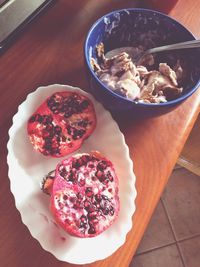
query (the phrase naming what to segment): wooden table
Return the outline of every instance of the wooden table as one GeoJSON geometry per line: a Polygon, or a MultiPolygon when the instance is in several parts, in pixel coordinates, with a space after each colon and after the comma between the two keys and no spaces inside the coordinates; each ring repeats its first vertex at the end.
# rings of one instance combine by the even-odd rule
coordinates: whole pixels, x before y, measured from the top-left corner
{"type": "MultiPolygon", "coordinates": [[[[19,213],[15,207],[14,199],[9,187],[8,168],[6,163],[7,151],[6,146],[8,139],[8,130],[12,123],[12,117],[17,111],[18,105],[25,100],[27,94],[35,90],[38,86],[56,83],[78,86],[86,90],[89,88],[85,73],[83,55],[83,44],[87,31],[96,18],[114,9],[125,7],[132,7],[137,4],[133,1],[80,0],[72,1],[60,0],[30,25],[26,29],[0,58],[0,104],[1,110],[0,114],[1,182],[0,190],[1,194],[0,212],[0,261],[2,267],[35,267],[46,266],[50,267],[73,266],[73,265],[59,261],[49,253],[43,250],[39,244],[30,234],[27,228],[22,224],[19,213]]],[[[199,90],[195,94],[173,111],[160,117],[138,121],[130,118],[125,121],[121,117],[115,116],[130,149],[130,155],[134,162],[134,171],[137,177],[136,185],[138,194],[136,201],[136,211],[133,217],[133,228],[128,234],[125,244],[107,259],[84,266],[101,267],[124,267],[128,266],[144,233],[152,214],[163,191],[174,166],[199,112],[200,92],[199,90]]],[[[170,15],[186,25],[196,36],[200,36],[199,19],[200,1],[180,0],[176,6],[171,10],[170,15]]]]}

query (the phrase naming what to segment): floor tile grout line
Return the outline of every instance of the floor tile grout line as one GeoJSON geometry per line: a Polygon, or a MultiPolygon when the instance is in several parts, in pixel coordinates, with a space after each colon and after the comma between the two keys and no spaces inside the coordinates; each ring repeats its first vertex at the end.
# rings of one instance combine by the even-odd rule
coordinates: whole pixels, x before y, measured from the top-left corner
{"type": "Polygon", "coordinates": [[[171,220],[171,218],[169,214],[165,203],[163,199],[162,198],[161,196],[161,200],[160,198],[162,204],[167,217],[169,223],[174,237],[176,242],[180,242],[191,239],[197,237],[199,237],[200,235],[200,233],[194,234],[190,236],[179,239],[176,235],[175,230],[173,224],[171,220]]]}
{"type": "Polygon", "coordinates": [[[187,267],[186,263],[185,262],[183,253],[180,247],[179,242],[177,242],[177,248],[179,252],[181,260],[182,260],[183,266],[183,267],[187,267]]]}
{"type": "Polygon", "coordinates": [[[183,267],[187,267],[183,258],[182,252],[180,248],[178,243],[180,243],[176,241],[171,243],[170,243],[166,245],[161,246],[156,248],[151,249],[147,251],[139,253],[133,257],[141,256],[145,254],[150,253],[157,250],[164,248],[169,247],[173,245],[176,245],[181,261],[183,265],[183,267]]]}
{"type": "Polygon", "coordinates": [[[197,238],[195,237],[200,237],[200,232],[199,234],[195,234],[188,237],[182,238],[176,241],[179,243],[192,239],[197,238]]]}
{"type": "Polygon", "coordinates": [[[164,211],[167,217],[170,227],[172,231],[172,233],[174,237],[177,248],[181,261],[183,265],[183,267],[188,267],[185,264],[184,258],[180,248],[178,242],[174,227],[173,226],[170,215],[169,214],[166,206],[163,199],[162,200],[162,196],[160,200],[163,206],[164,211]]]}
{"type": "Polygon", "coordinates": [[[163,199],[162,198],[161,196],[160,200],[162,205],[168,221],[171,229],[172,231],[173,236],[176,242],[178,242],[176,235],[175,230],[173,226],[173,224],[171,220],[171,218],[168,212],[167,208],[163,199]]]}
{"type": "Polygon", "coordinates": [[[165,203],[165,202],[161,196],[161,199],[160,199],[163,206],[164,211],[168,220],[170,227],[172,231],[172,233],[176,242],[178,242],[178,238],[177,238],[175,229],[172,222],[171,218],[167,209],[167,207],[165,203]]]}
{"type": "Polygon", "coordinates": [[[136,254],[135,256],[137,256],[149,253],[150,252],[152,252],[162,248],[168,247],[177,243],[176,241],[172,242],[171,242],[167,244],[159,246],[159,247],[152,248],[150,249],[136,254]]]}
{"type": "Polygon", "coordinates": [[[192,237],[183,239],[175,243],[177,243],[177,248],[180,254],[183,259],[183,266],[186,267],[187,267],[184,260],[184,254],[181,248],[180,243],[194,238],[197,237],[199,237],[200,235],[200,234],[198,234],[192,237]]]}

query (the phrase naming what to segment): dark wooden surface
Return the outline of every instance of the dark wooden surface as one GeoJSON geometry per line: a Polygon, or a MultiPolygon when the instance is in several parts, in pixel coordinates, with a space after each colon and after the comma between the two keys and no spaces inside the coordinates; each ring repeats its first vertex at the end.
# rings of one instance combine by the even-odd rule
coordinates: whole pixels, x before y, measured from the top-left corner
{"type": "MultiPolygon", "coordinates": [[[[17,111],[18,105],[25,100],[26,96],[39,86],[57,83],[77,86],[87,91],[89,87],[84,66],[83,51],[83,45],[86,34],[92,23],[100,16],[112,10],[124,7],[132,7],[138,4],[133,1],[78,0],[74,1],[60,0],[30,25],[26,29],[0,58],[0,105],[1,109],[0,116],[0,141],[1,183],[0,190],[1,194],[0,211],[0,261],[2,267],[35,267],[46,266],[50,267],[73,266],[72,264],[58,261],[55,257],[42,249],[40,245],[30,234],[27,228],[21,221],[19,212],[15,207],[14,196],[10,193],[8,174],[8,167],[6,162],[7,152],[8,131],[12,123],[12,117],[17,111]]],[[[159,117],[138,121],[132,118],[125,120],[120,116],[113,114],[125,136],[126,141],[130,149],[130,155],[134,162],[134,170],[137,177],[136,185],[138,193],[136,201],[136,211],[133,217],[133,228],[128,234],[125,244],[111,256],[104,260],[83,266],[100,267],[123,267],[128,266],[134,254],[146,228],[156,205],[164,189],[173,168],[199,112],[200,93],[198,90],[193,96],[171,112],[159,117]]],[[[171,16],[177,19],[190,29],[196,36],[200,37],[199,19],[200,1],[194,1],[180,0],[170,12],[171,16]]]]}

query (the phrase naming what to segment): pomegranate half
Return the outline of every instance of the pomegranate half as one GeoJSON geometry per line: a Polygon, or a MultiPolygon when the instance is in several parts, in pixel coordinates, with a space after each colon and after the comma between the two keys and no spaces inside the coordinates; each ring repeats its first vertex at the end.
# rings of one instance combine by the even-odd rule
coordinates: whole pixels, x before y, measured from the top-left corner
{"type": "Polygon", "coordinates": [[[68,91],[56,92],[45,100],[32,115],[28,120],[27,131],[34,148],[35,149],[45,155],[55,157],[63,157],[77,150],[82,144],[85,139],[89,137],[95,128],[96,124],[96,114],[91,100],[82,94],[68,91]]]}
{"type": "Polygon", "coordinates": [[[71,235],[84,238],[97,236],[111,226],[117,217],[119,212],[120,204],[118,193],[118,179],[112,163],[98,152],[88,154],[86,153],[76,155],[64,160],[57,165],[53,185],[51,192],[51,210],[58,224],[71,235]]]}

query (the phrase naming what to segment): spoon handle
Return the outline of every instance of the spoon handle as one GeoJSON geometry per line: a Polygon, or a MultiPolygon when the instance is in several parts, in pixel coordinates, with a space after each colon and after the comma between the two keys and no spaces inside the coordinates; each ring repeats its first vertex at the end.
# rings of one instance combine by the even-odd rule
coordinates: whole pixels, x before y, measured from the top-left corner
{"type": "Polygon", "coordinates": [[[170,50],[182,49],[191,48],[199,48],[200,46],[200,40],[192,40],[190,41],[182,42],[174,44],[167,45],[163,46],[150,49],[145,52],[145,54],[155,53],[158,52],[170,50]]]}

